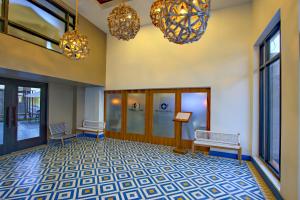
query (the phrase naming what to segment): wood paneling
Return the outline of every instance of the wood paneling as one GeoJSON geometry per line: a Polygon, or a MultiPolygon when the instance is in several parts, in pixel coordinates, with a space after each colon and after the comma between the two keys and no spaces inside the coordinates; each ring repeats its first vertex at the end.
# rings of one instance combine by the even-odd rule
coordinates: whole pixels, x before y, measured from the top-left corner
{"type": "MultiPolygon", "coordinates": [[[[211,96],[211,92],[210,88],[175,88],[173,89],[147,89],[143,90],[105,91],[105,99],[104,118],[106,122],[106,98],[107,94],[116,93],[122,93],[122,125],[121,132],[117,133],[106,131],[105,135],[112,138],[129,140],[143,142],[172,146],[178,145],[183,148],[190,149],[192,145],[192,140],[185,140],[181,139],[182,128],[180,123],[175,123],[174,126],[175,138],[169,138],[159,137],[152,135],[153,125],[153,95],[157,93],[175,93],[175,114],[181,111],[181,93],[207,93],[207,130],[210,130],[210,116],[211,96]],[[127,125],[126,121],[127,113],[127,97],[129,93],[145,93],[146,97],[145,116],[145,134],[143,135],[134,134],[126,133],[127,125]]],[[[198,148],[197,150],[205,151],[209,151],[209,148],[198,148]]]]}

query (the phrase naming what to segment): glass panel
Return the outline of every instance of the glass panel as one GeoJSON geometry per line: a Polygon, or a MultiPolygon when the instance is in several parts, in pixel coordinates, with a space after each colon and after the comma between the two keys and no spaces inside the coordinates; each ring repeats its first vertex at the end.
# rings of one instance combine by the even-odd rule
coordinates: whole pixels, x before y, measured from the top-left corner
{"type": "Polygon", "coordinates": [[[108,131],[119,132],[121,131],[122,105],[122,94],[107,94],[106,101],[106,128],[108,131]]]}
{"type": "Polygon", "coordinates": [[[260,73],[260,80],[259,85],[260,83],[259,93],[260,91],[259,96],[260,101],[259,104],[260,109],[259,116],[259,153],[262,158],[266,157],[265,156],[265,132],[265,128],[264,124],[265,120],[265,111],[264,113],[265,101],[264,94],[265,88],[264,90],[265,82],[265,70],[261,70],[260,73]]]}
{"type": "Polygon", "coordinates": [[[265,46],[263,44],[260,48],[260,66],[262,66],[265,62],[264,54],[264,50],[265,46]]]}
{"type": "Polygon", "coordinates": [[[0,20],[0,32],[3,32],[3,27],[4,29],[3,24],[4,24],[3,21],[0,20]]]}
{"type": "Polygon", "coordinates": [[[46,7],[61,17],[65,19],[65,13],[61,10],[55,6],[45,0],[34,0],[37,2],[46,7]]]}
{"type": "Polygon", "coordinates": [[[18,141],[32,138],[39,137],[40,135],[40,108],[41,90],[40,88],[20,87],[18,87],[18,102],[17,117],[18,121],[17,128],[17,139],[18,141]]]}
{"type": "Polygon", "coordinates": [[[4,126],[5,120],[4,122],[5,117],[3,116],[5,116],[4,107],[4,95],[5,87],[4,85],[0,85],[0,145],[2,145],[4,141],[4,126]]]}
{"type": "Polygon", "coordinates": [[[175,113],[175,94],[173,93],[158,93],[153,95],[153,129],[152,131],[154,136],[164,137],[169,138],[173,138],[175,137],[174,128],[174,123],[173,121],[175,113]]]}
{"type": "Polygon", "coordinates": [[[8,26],[8,34],[19,38],[30,42],[47,48],[58,52],[61,52],[61,50],[58,45],[54,44],[50,42],[35,36],[23,31],[18,29],[11,26],[8,26]]]}
{"type": "Polygon", "coordinates": [[[51,15],[46,12],[33,4],[27,1],[21,0],[10,0],[9,7],[9,14],[8,19],[27,28],[31,29],[46,36],[55,40],[59,41],[62,35],[64,34],[65,30],[65,23],[51,15]]]}
{"type": "Polygon", "coordinates": [[[69,26],[69,31],[71,31],[75,29],[71,26],[69,26]]]}
{"type": "Polygon", "coordinates": [[[279,53],[280,53],[280,32],[278,31],[270,40],[268,43],[269,50],[268,51],[268,55],[269,53],[268,59],[271,59],[272,58],[279,53]]]}
{"type": "Polygon", "coordinates": [[[280,158],[280,60],[278,60],[269,67],[270,72],[269,77],[269,93],[270,119],[270,158],[269,162],[278,172],[279,170],[280,158]]]}
{"type": "Polygon", "coordinates": [[[75,25],[75,21],[74,17],[70,16],[69,17],[69,23],[73,25],[75,25]]]}
{"type": "Polygon", "coordinates": [[[198,129],[202,130],[206,130],[207,122],[207,93],[182,93],[181,99],[182,103],[181,104],[181,108],[182,112],[192,112],[191,120],[187,123],[183,123],[182,128],[182,139],[189,140],[193,140],[194,138],[194,131],[198,129]]]}
{"type": "Polygon", "coordinates": [[[146,95],[143,93],[130,93],[128,94],[127,103],[127,133],[144,135],[145,131],[145,113],[146,95]]]}
{"type": "Polygon", "coordinates": [[[0,0],[0,16],[2,16],[2,4],[3,6],[2,0],[0,0]]]}

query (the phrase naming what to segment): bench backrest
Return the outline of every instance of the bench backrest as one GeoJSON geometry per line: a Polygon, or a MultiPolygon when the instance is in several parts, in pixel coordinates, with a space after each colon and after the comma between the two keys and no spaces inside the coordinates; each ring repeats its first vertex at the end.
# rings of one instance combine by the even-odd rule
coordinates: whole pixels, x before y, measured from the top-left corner
{"type": "Polygon", "coordinates": [[[209,131],[200,130],[196,130],[195,133],[195,140],[209,140],[211,141],[224,143],[231,144],[239,145],[240,143],[240,137],[239,139],[240,134],[239,133],[237,134],[221,133],[209,131]]]}
{"type": "Polygon", "coordinates": [[[103,122],[98,121],[94,121],[84,120],[83,123],[83,127],[87,128],[98,129],[102,130],[105,129],[105,123],[103,122]]]}
{"type": "Polygon", "coordinates": [[[49,125],[50,134],[52,135],[63,134],[61,133],[70,134],[71,132],[71,131],[67,124],[68,123],[62,122],[58,123],[54,123],[49,125]]]}

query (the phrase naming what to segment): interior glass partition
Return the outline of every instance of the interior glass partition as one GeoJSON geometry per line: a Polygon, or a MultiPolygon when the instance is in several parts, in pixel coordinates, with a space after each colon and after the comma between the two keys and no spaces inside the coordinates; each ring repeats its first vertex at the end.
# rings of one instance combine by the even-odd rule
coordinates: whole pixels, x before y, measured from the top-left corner
{"type": "Polygon", "coordinates": [[[194,138],[194,134],[195,130],[207,130],[207,107],[208,103],[207,98],[207,93],[196,92],[194,93],[182,93],[181,96],[181,111],[184,112],[192,112],[191,120],[187,123],[183,123],[182,126],[182,139],[187,140],[193,140],[194,138]]]}
{"type": "Polygon", "coordinates": [[[210,88],[175,88],[173,89],[149,89],[109,91],[105,91],[105,113],[106,129],[105,133],[107,137],[158,144],[164,145],[175,146],[179,139],[185,148],[190,148],[194,137],[194,133],[195,129],[210,130],[210,88]],[[189,123],[180,125],[180,124],[174,122],[175,114],[181,111],[193,113],[189,123]]]}
{"type": "Polygon", "coordinates": [[[152,132],[153,136],[169,138],[174,138],[175,136],[174,122],[173,121],[175,113],[175,93],[154,93],[153,96],[153,117],[152,132]]]}
{"type": "Polygon", "coordinates": [[[106,99],[106,130],[109,131],[117,133],[119,133],[121,132],[122,122],[122,94],[120,93],[113,93],[111,94],[107,94],[106,99]]]}
{"type": "Polygon", "coordinates": [[[133,134],[144,135],[145,133],[145,119],[146,99],[146,94],[144,93],[129,93],[127,97],[127,116],[126,120],[127,124],[127,128],[126,133],[129,134],[133,134]]]}

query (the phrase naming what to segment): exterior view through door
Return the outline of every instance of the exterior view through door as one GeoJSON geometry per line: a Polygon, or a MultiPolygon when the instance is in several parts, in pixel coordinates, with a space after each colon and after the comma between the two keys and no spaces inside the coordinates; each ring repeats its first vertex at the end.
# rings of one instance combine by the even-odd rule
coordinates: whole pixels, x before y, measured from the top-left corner
{"type": "Polygon", "coordinates": [[[0,81],[0,151],[1,155],[26,148],[35,146],[46,143],[46,137],[47,133],[46,124],[46,99],[47,85],[43,83],[16,80],[12,79],[5,79],[1,78],[0,81]]]}

